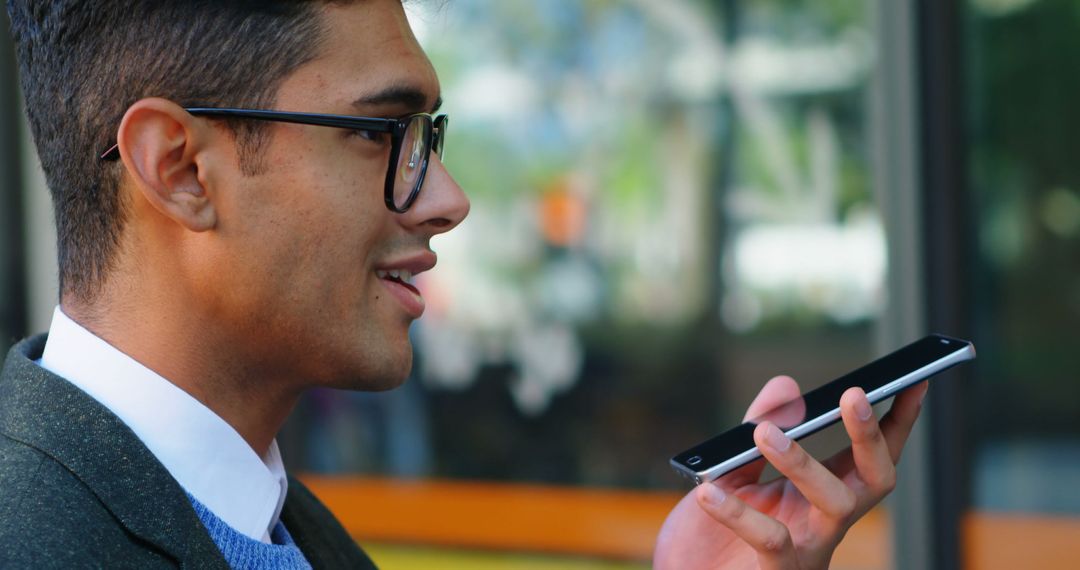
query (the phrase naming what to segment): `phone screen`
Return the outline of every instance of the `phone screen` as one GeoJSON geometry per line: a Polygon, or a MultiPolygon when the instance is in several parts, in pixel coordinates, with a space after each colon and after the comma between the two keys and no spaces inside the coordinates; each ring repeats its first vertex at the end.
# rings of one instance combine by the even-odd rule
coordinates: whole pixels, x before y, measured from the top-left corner
{"type": "Polygon", "coordinates": [[[839,419],[839,401],[844,391],[856,386],[862,388],[874,403],[956,364],[975,357],[973,347],[968,341],[937,335],[930,335],[807,393],[801,397],[782,404],[720,435],[675,456],[671,462],[676,469],[700,482],[701,478],[709,480],[761,456],[753,440],[754,429],[761,422],[770,421],[795,438],[802,437],[828,426],[839,419]]]}

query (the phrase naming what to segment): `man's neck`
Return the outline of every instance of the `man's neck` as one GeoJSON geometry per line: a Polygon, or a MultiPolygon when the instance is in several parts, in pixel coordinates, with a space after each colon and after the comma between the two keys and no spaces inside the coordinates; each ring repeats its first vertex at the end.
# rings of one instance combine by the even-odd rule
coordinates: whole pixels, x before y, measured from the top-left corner
{"type": "Polygon", "coordinates": [[[276,434],[295,405],[301,392],[300,388],[290,388],[287,379],[266,370],[255,370],[241,364],[252,360],[236,357],[232,340],[214,333],[220,330],[220,323],[207,323],[192,311],[171,311],[159,304],[149,313],[127,303],[121,308],[111,308],[114,304],[97,302],[91,307],[66,299],[61,302],[62,309],[68,317],[111,345],[194,397],[235,429],[259,456],[264,456],[276,434]]]}

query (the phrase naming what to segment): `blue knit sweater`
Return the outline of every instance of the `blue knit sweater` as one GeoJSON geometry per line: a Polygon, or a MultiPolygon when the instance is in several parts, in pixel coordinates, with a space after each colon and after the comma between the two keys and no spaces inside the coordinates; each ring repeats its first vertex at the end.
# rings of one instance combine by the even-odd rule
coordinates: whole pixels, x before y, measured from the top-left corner
{"type": "Polygon", "coordinates": [[[195,511],[231,568],[235,570],[312,570],[310,565],[299,548],[294,542],[282,522],[278,521],[271,533],[272,544],[267,544],[249,537],[235,530],[219,518],[192,496],[188,494],[195,511]]]}

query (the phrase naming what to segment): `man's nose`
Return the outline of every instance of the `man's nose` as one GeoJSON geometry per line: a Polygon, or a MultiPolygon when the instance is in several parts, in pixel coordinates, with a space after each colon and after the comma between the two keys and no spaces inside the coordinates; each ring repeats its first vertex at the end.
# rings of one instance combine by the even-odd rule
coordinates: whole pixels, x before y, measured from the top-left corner
{"type": "Polygon", "coordinates": [[[409,210],[402,215],[402,223],[421,228],[431,235],[447,232],[457,226],[468,214],[470,207],[469,199],[447,170],[438,156],[433,154],[430,159],[421,192],[409,210]]]}

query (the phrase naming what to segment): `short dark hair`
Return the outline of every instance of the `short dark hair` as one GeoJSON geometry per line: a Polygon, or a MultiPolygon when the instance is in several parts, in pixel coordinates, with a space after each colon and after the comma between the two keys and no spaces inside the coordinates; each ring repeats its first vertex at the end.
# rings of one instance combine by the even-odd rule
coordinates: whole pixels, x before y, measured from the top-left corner
{"type": "MultiPolygon", "coordinates": [[[[99,161],[99,154],[113,144],[117,128],[128,107],[144,97],[163,97],[183,106],[225,106],[263,108],[273,106],[280,83],[297,68],[317,56],[323,35],[322,21],[315,2],[236,0],[7,0],[30,127],[52,197],[57,228],[60,291],[86,303],[94,300],[114,262],[126,215],[126,205],[119,190],[121,165],[99,161]]],[[[259,171],[259,149],[264,142],[266,125],[252,121],[227,124],[234,134],[244,171],[250,174],[259,171]]]]}

